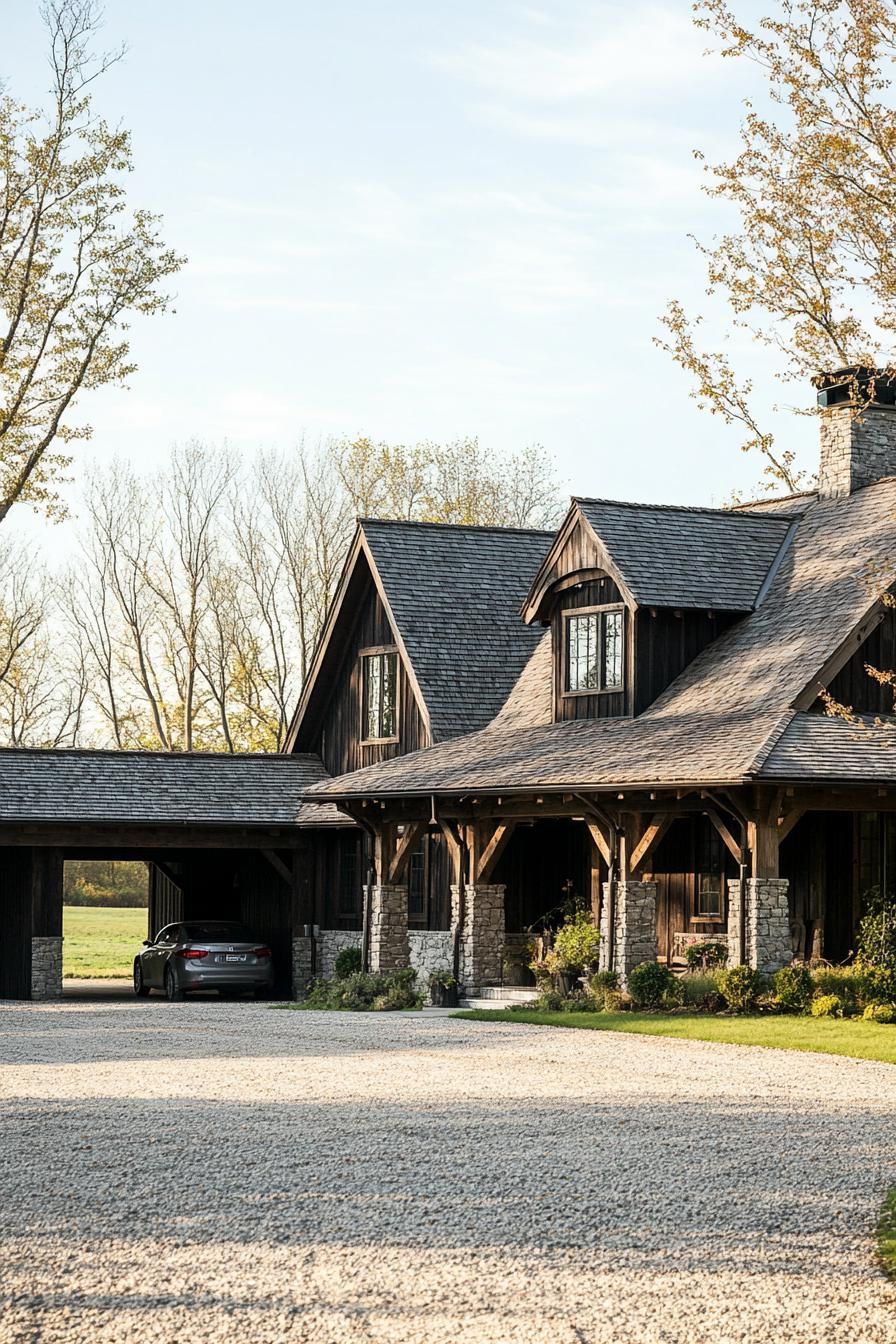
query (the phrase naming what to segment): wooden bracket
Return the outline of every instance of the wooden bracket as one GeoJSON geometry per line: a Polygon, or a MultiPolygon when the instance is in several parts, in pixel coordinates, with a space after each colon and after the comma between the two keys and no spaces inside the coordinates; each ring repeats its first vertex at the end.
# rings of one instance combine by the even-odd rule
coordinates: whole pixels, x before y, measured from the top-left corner
{"type": "Polygon", "coordinates": [[[266,849],[262,849],[261,852],[263,856],[270,865],[287,884],[292,885],[293,879],[293,872],[273,850],[266,849]]]}
{"type": "Polygon", "coordinates": [[[611,852],[610,845],[602,829],[597,822],[591,821],[585,824],[593,844],[596,848],[608,869],[611,867],[611,852]]]}
{"type": "Polygon", "coordinates": [[[673,818],[670,814],[656,814],[632,852],[629,861],[629,868],[632,873],[636,873],[645,866],[647,858],[665,834],[672,822],[673,818]]]}
{"type": "Polygon", "coordinates": [[[779,844],[785,840],[796,825],[804,815],[806,808],[796,807],[779,819],[777,824],[779,844]]]}
{"type": "Polygon", "coordinates": [[[393,883],[399,882],[403,876],[412,852],[416,848],[425,829],[425,822],[419,821],[409,824],[395,847],[388,866],[388,882],[393,883]]]}
{"type": "Polygon", "coordinates": [[[498,822],[490,838],[478,854],[474,875],[474,882],[487,884],[495,868],[515,829],[515,821],[498,822]]]}
{"type": "Polygon", "coordinates": [[[717,812],[710,808],[706,808],[706,815],[718,833],[726,847],[738,864],[744,863],[745,859],[740,845],[736,840],[717,812]]]}

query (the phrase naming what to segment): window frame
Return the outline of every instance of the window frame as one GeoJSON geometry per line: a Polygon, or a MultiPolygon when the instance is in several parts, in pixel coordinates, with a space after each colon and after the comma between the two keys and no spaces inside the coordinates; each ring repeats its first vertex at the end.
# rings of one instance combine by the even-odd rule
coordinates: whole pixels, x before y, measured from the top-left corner
{"type": "Polygon", "coordinates": [[[562,651],[560,672],[561,678],[561,694],[565,697],[573,697],[607,695],[624,695],[626,690],[626,607],[624,603],[613,603],[561,610],[562,651]],[[598,675],[603,677],[605,616],[620,612],[622,620],[621,676],[619,684],[608,687],[604,686],[576,689],[569,688],[570,672],[570,622],[574,618],[598,615],[598,675]]]}
{"type": "MultiPolygon", "coordinates": [[[[360,746],[377,746],[399,743],[400,707],[400,698],[399,653],[396,645],[383,645],[363,648],[358,653],[361,671],[361,723],[360,746]],[[395,661],[394,732],[392,736],[370,737],[367,732],[369,723],[368,706],[368,660],[392,656],[395,661]]],[[[382,720],[382,703],[379,712],[380,724],[382,720]]]]}

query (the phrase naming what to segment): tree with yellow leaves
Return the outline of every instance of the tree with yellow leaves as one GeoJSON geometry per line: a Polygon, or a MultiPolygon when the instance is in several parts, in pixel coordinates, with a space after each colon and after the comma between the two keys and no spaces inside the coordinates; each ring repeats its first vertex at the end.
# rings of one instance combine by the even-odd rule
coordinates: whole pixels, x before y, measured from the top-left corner
{"type": "MultiPolygon", "coordinates": [[[[865,365],[893,371],[896,354],[896,117],[891,80],[896,49],[896,6],[888,0],[780,0],[775,13],[749,24],[727,0],[698,0],[694,7],[697,25],[717,41],[723,60],[753,62],[765,76],[768,109],[747,104],[739,152],[730,162],[707,165],[709,195],[735,208],[738,226],[711,244],[698,244],[706,262],[708,292],[726,300],[734,325],[776,352],[782,381],[803,380],[831,367],[865,365]]],[[[662,320],[666,331],[658,343],[694,378],[697,403],[743,431],[743,451],[757,451],[765,458],[764,485],[797,489],[805,482],[789,449],[780,449],[754,412],[751,383],[737,374],[723,348],[704,350],[697,336],[702,319],[672,300],[662,320]]]]}
{"type": "Polygon", "coordinates": [[[129,316],[162,312],[170,303],[163,284],[184,262],[160,240],[158,217],[140,208],[129,213],[123,178],[132,168],[130,137],[125,130],[111,127],[92,110],[90,87],[122,53],[94,57],[90,49],[101,17],[93,0],[50,0],[43,12],[50,39],[52,82],[50,107],[46,113],[22,105],[7,94],[0,94],[0,521],[16,501],[26,501],[52,515],[62,512],[57,487],[71,459],[56,446],[91,436],[90,426],[70,419],[79,393],[102,385],[123,383],[134,370],[126,334],[129,316]]]}

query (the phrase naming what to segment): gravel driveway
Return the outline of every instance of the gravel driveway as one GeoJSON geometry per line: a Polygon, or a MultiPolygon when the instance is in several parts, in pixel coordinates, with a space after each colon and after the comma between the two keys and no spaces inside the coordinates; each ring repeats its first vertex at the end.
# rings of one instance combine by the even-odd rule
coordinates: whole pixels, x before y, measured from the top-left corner
{"type": "Polygon", "coordinates": [[[647,1341],[896,1344],[896,1295],[873,1263],[871,1232],[883,1190],[896,1180],[896,1068],[844,1059],[600,1033],[470,1023],[439,1016],[292,1013],[251,1004],[0,1004],[0,1340],[6,1341],[264,1343],[284,1341],[387,1341],[405,1344],[633,1344],[647,1341]]]}

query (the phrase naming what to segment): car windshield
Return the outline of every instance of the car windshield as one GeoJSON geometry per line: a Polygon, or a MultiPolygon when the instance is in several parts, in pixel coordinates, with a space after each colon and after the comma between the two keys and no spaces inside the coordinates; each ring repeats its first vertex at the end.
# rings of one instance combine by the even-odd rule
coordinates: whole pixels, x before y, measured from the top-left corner
{"type": "Polygon", "coordinates": [[[209,921],[200,923],[190,923],[183,926],[186,941],[191,942],[205,940],[212,940],[232,942],[250,942],[255,940],[250,930],[245,926],[234,923],[209,921]]]}

